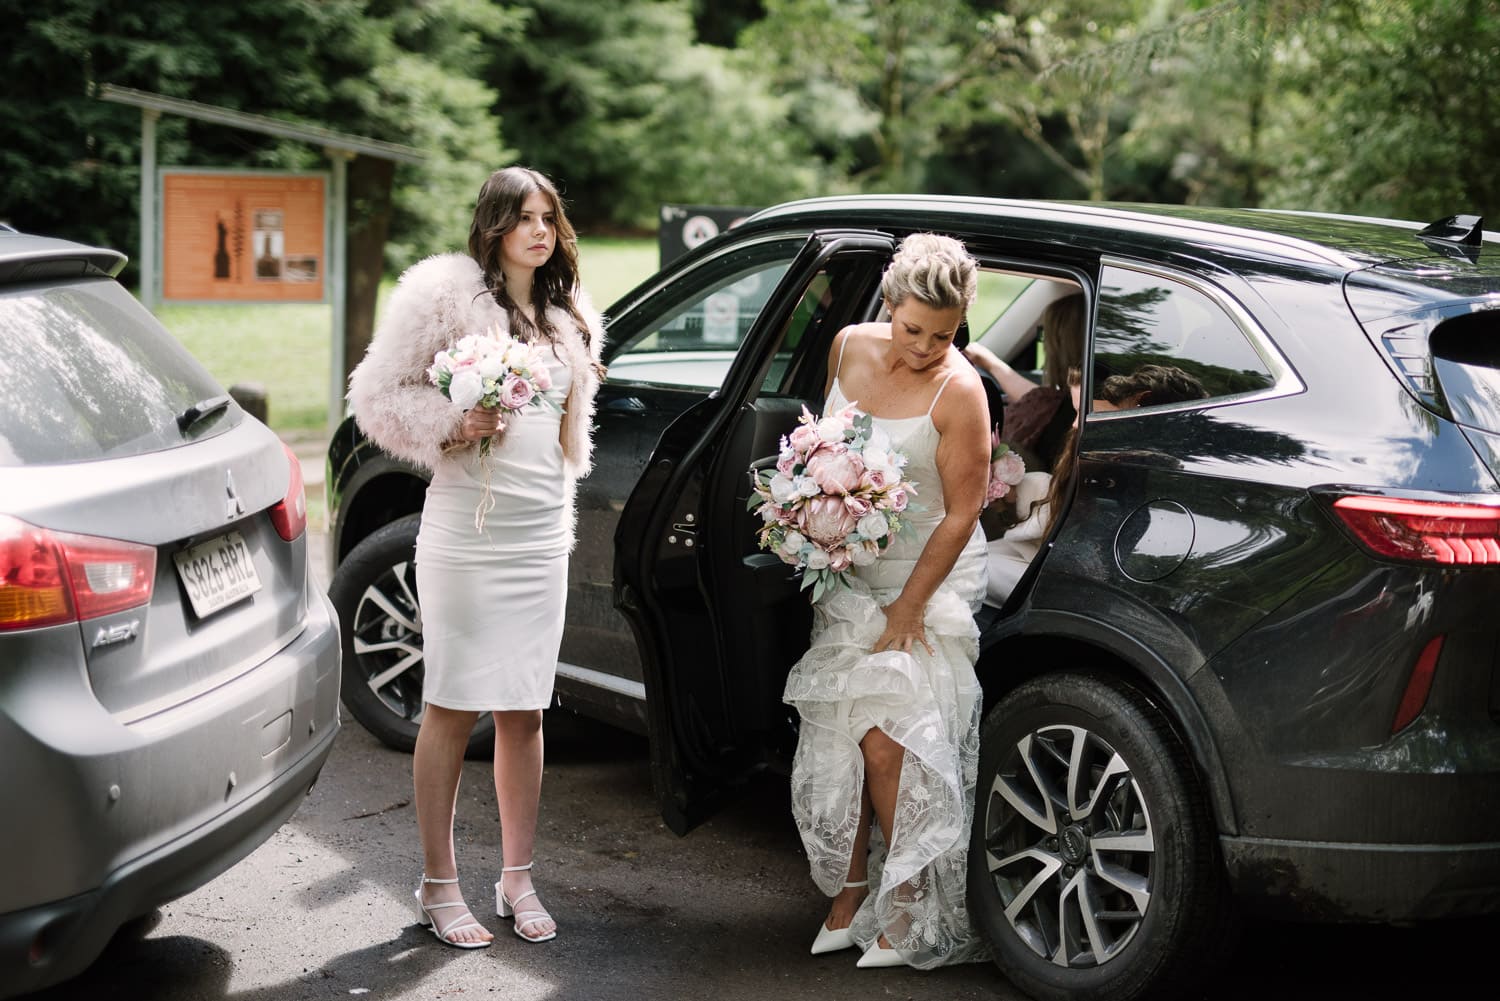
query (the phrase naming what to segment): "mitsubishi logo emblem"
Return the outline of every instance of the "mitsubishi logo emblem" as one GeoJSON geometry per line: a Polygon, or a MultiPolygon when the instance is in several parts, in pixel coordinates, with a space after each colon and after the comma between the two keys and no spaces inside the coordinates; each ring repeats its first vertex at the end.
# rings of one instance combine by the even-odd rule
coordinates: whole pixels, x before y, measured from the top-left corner
{"type": "Polygon", "coordinates": [[[244,515],[245,511],[245,506],[236,491],[232,473],[226,469],[226,520],[232,521],[244,515]]]}

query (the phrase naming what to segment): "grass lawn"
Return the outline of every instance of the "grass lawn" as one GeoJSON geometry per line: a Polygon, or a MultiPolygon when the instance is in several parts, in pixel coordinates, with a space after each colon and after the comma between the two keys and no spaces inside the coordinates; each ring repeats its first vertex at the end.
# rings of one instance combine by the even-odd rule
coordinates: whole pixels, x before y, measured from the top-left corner
{"type": "MultiPolygon", "coordinates": [[[[269,424],[284,437],[323,435],[327,424],[332,307],[328,305],[276,304],[185,305],[171,303],[157,308],[158,318],[225,387],[244,382],[260,383],[267,391],[269,424]]],[[[596,306],[603,309],[657,270],[658,245],[654,238],[598,238],[580,240],[580,269],[587,289],[596,306]]],[[[382,301],[392,284],[388,282],[382,288],[382,301]]]]}

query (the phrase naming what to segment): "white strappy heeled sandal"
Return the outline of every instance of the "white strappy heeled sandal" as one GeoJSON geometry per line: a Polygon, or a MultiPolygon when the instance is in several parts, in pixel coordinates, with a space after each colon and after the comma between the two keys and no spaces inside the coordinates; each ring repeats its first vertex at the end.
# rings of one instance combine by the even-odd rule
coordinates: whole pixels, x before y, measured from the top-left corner
{"type": "Polygon", "coordinates": [[[423,886],[427,884],[457,884],[458,878],[448,879],[428,878],[424,872],[414,895],[414,906],[419,922],[430,929],[439,940],[451,946],[464,949],[484,948],[490,946],[492,939],[470,941],[453,939],[448,936],[452,933],[470,928],[484,928],[474,917],[463,900],[446,902],[426,903],[422,899],[423,886]],[[451,908],[463,908],[464,916],[459,916],[445,926],[440,926],[437,919],[432,912],[451,908]]]}
{"type": "MultiPolygon", "coordinates": [[[[815,955],[832,952],[854,947],[856,943],[853,938],[851,928],[829,929],[826,920],[820,924],[818,933],[811,948],[811,954],[815,955]]],[[[846,882],[842,885],[846,888],[868,887],[868,879],[856,882],[846,882]]]]}
{"type": "MultiPolygon", "coordinates": [[[[513,901],[507,898],[503,892],[503,881],[495,883],[497,916],[504,918],[514,917],[514,933],[525,941],[536,943],[545,942],[556,938],[556,930],[541,935],[533,936],[525,933],[524,928],[545,919],[552,919],[552,915],[544,909],[536,909],[521,911],[516,909],[517,905],[529,897],[537,897],[537,892],[534,888],[522,894],[513,901]]],[[[532,862],[520,866],[502,867],[502,873],[528,870],[532,869],[532,862]]]]}

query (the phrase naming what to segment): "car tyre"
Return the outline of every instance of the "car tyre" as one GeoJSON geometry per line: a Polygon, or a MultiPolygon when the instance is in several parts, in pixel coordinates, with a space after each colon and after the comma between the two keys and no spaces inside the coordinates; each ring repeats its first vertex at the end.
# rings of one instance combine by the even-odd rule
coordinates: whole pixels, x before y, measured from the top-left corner
{"type": "Polygon", "coordinates": [[[1207,802],[1184,745],[1161,712],[1141,691],[1115,678],[1085,673],[1063,673],[1027,680],[989,711],[982,729],[975,818],[972,832],[969,895],[975,921],[994,947],[995,962],[1012,982],[1039,1001],[1129,1001],[1143,996],[1172,997],[1188,992],[1231,945],[1233,913],[1207,802]]]}
{"type": "MultiPolygon", "coordinates": [[[[415,574],[415,546],[421,518],[418,512],[388,523],[361,540],[335,570],[328,594],[339,616],[343,649],[341,701],[356,720],[387,746],[409,752],[414,749],[423,709],[422,688],[424,673],[421,612],[415,574]]],[[[467,754],[481,757],[493,748],[493,716],[482,713],[469,739],[467,754]]]]}

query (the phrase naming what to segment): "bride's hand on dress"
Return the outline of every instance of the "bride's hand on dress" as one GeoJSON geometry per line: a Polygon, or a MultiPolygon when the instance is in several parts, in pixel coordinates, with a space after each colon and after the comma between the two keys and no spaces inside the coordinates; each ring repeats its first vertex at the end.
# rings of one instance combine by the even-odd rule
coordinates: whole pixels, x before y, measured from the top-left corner
{"type": "Polygon", "coordinates": [[[469,443],[499,434],[505,430],[505,425],[501,419],[501,411],[497,408],[476,406],[465,412],[458,436],[469,443]]]}
{"type": "Polygon", "coordinates": [[[883,632],[872,648],[872,654],[888,650],[898,650],[910,654],[916,643],[920,643],[931,656],[935,653],[925,637],[924,608],[911,609],[899,598],[883,608],[886,624],[883,632]]]}

